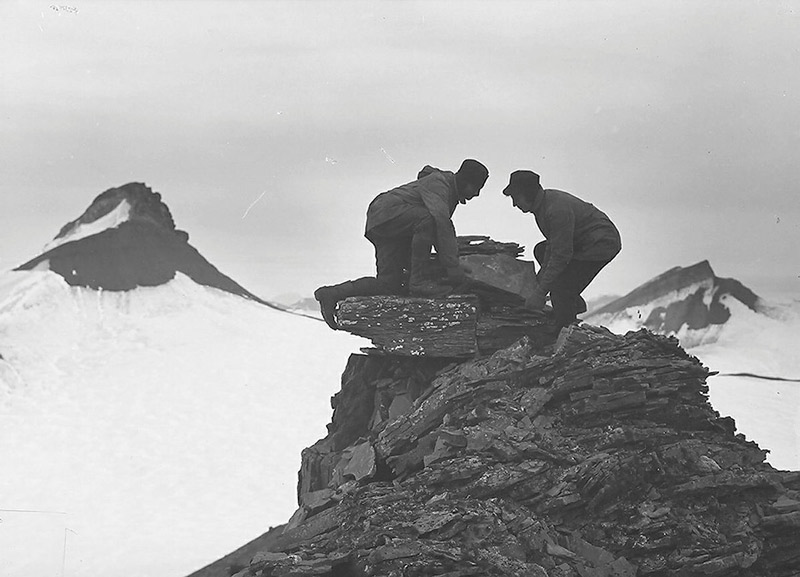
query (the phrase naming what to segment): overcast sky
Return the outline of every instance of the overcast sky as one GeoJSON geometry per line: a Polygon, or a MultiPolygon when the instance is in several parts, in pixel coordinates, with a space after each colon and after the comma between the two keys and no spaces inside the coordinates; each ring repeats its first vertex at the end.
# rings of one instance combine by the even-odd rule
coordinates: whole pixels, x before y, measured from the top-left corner
{"type": "Polygon", "coordinates": [[[524,168],[540,172],[544,186],[570,191],[604,210],[621,229],[624,250],[590,287],[587,295],[622,294],[667,269],[708,259],[719,276],[736,277],[758,293],[800,292],[800,1],[637,1],[412,2],[101,1],[0,2],[0,270],[8,270],[36,256],[65,223],[79,216],[99,192],[132,181],[144,182],[160,193],[192,244],[219,269],[265,299],[289,292],[308,297],[316,286],[374,273],[373,247],[363,238],[365,210],[375,194],[412,180],[425,163],[454,171],[463,158],[474,157],[487,164],[491,175],[480,197],[457,209],[454,220],[458,234],[484,234],[530,248],[542,238],[531,215],[519,214],[501,193],[511,171],[524,168]]]}

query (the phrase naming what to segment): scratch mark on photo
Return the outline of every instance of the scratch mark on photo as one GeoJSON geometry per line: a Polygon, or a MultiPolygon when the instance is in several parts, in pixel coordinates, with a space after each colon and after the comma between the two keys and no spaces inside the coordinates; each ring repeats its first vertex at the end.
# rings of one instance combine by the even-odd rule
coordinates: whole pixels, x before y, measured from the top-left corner
{"type": "Polygon", "coordinates": [[[248,214],[255,204],[261,200],[261,199],[265,194],[265,192],[262,192],[260,196],[254,200],[246,210],[241,218],[244,219],[248,214]]]}
{"type": "Polygon", "coordinates": [[[395,163],[395,161],[382,146],[380,149],[381,151],[389,161],[393,164],[395,163]]]}

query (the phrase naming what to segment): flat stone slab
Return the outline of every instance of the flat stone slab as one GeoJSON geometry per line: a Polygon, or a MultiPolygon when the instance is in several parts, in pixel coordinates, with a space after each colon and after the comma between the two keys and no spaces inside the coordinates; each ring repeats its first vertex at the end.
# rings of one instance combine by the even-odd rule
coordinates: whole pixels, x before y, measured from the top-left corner
{"type": "Polygon", "coordinates": [[[478,302],[477,297],[470,295],[460,295],[436,299],[387,296],[351,297],[338,304],[336,316],[340,329],[368,338],[380,350],[388,354],[404,356],[431,356],[461,358],[473,356],[478,350],[477,336],[478,302]]]}
{"type": "Polygon", "coordinates": [[[469,270],[467,277],[476,284],[478,289],[485,288],[507,294],[498,294],[499,297],[514,298],[521,303],[534,292],[537,286],[534,266],[532,262],[519,260],[505,254],[474,254],[460,257],[459,262],[469,270]]]}

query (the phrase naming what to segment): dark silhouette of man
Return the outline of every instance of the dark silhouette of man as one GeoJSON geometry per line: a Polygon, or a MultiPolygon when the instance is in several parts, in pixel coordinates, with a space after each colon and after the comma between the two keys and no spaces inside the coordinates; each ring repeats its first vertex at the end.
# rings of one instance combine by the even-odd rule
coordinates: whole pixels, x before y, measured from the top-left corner
{"type": "Polygon", "coordinates": [[[365,236],[374,245],[377,272],[375,277],[364,277],[336,285],[319,287],[314,293],[325,321],[331,328],[336,329],[335,310],[337,302],[351,296],[402,294],[431,297],[443,296],[465,280],[465,273],[459,265],[457,240],[452,216],[457,206],[478,196],[488,177],[488,169],[476,159],[465,159],[456,173],[425,166],[414,181],[379,194],[368,206],[365,236]],[[446,282],[439,282],[431,276],[429,264],[432,247],[435,247],[439,263],[446,272],[446,282]]]}
{"type": "Polygon", "coordinates": [[[569,193],[553,189],[542,189],[539,175],[529,170],[518,170],[511,174],[508,186],[502,192],[512,198],[513,205],[524,213],[532,213],[539,228],[546,240],[537,244],[534,249],[534,255],[541,268],[536,276],[538,288],[526,301],[526,307],[537,311],[544,307],[546,295],[550,294],[556,328],[562,328],[577,322],[577,315],[586,311],[586,303],[580,295],[596,276],[621,250],[621,241],[619,232],[608,216],[593,205],[569,193]]]}

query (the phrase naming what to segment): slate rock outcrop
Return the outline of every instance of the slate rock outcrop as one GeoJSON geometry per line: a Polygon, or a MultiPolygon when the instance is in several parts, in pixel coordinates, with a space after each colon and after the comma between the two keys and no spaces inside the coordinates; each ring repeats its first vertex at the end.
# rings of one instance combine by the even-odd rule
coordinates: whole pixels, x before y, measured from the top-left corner
{"type": "Polygon", "coordinates": [[[300,507],[286,526],[274,530],[194,575],[280,576],[452,576],[628,577],[641,576],[786,577],[800,574],[800,473],[776,470],[764,461],[767,452],[735,432],[734,421],[715,412],[708,402],[706,381],[709,371],[679,347],[676,340],[643,330],[622,336],[584,324],[562,334],[557,342],[543,348],[527,337],[488,356],[465,360],[365,355],[351,355],[336,398],[328,436],[303,452],[298,489],[300,507]]]}
{"type": "MultiPolygon", "coordinates": [[[[465,358],[492,353],[526,336],[541,345],[552,340],[552,334],[548,334],[548,322],[552,333],[551,308],[544,312],[527,310],[524,306],[526,297],[532,294],[536,286],[534,264],[517,258],[523,249],[516,243],[498,242],[484,236],[458,236],[460,263],[468,270],[467,281],[445,298],[417,298],[405,296],[368,296],[350,297],[338,303],[335,314],[339,329],[370,339],[378,352],[398,356],[419,356],[449,358],[465,358]]],[[[430,266],[433,277],[443,275],[444,271],[435,272],[439,262],[433,259],[430,266]]]]}

